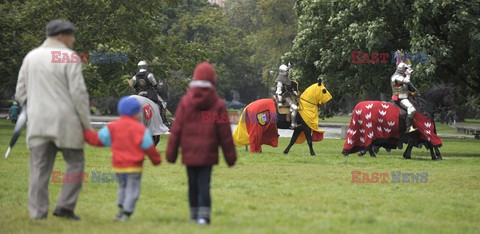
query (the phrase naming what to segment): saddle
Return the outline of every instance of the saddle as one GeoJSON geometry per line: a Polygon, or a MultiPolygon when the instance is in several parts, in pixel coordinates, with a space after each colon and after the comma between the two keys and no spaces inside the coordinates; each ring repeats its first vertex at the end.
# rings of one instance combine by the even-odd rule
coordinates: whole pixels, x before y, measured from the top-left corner
{"type": "Polygon", "coordinates": [[[287,105],[282,105],[282,107],[279,107],[278,104],[278,100],[277,96],[274,96],[273,100],[274,100],[276,108],[277,108],[277,113],[287,115],[291,114],[290,113],[290,105],[288,103],[284,103],[287,105]]]}
{"type": "MultiPolygon", "coordinates": [[[[403,108],[400,104],[400,100],[396,101],[393,101],[392,99],[391,103],[393,103],[399,110],[399,124],[401,132],[404,132],[406,129],[406,119],[408,114],[406,109],[403,108]]],[[[418,112],[420,112],[420,110],[418,106],[416,101],[412,98],[409,97],[409,100],[418,112]]]]}
{"type": "MultiPolygon", "coordinates": [[[[280,108],[278,105],[278,99],[276,95],[275,94],[273,100],[274,98],[275,105],[277,109],[277,113],[285,115],[287,115],[287,121],[291,122],[290,121],[290,104],[284,99],[282,103],[283,104],[280,108]]],[[[291,90],[287,90],[283,95],[284,97],[288,97],[292,99],[294,103],[298,106],[299,101],[298,100],[299,97],[295,96],[293,93],[294,89],[300,96],[300,93],[298,87],[298,82],[294,81],[291,81],[291,90]]]]}
{"type": "MultiPolygon", "coordinates": [[[[284,104],[280,107],[279,108],[278,101],[278,100],[276,96],[274,96],[273,101],[274,99],[276,109],[278,114],[287,115],[287,121],[290,122],[290,106],[288,102],[284,102],[284,104]]],[[[298,100],[297,98],[293,98],[295,99],[293,100],[298,107],[298,100]]]]}

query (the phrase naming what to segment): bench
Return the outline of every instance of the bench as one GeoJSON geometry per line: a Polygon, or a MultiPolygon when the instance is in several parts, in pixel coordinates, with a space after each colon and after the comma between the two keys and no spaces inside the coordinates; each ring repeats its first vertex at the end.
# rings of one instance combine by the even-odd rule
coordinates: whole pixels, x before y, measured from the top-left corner
{"type": "Polygon", "coordinates": [[[480,139],[480,127],[468,125],[457,124],[455,127],[457,131],[457,132],[465,134],[474,135],[475,135],[475,139],[480,139]]]}

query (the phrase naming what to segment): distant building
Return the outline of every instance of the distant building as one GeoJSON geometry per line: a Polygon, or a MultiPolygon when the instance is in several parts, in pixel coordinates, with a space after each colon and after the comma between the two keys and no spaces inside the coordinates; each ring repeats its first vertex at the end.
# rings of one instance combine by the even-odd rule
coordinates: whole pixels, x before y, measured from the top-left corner
{"type": "Polygon", "coordinates": [[[226,4],[227,0],[208,0],[212,5],[216,4],[217,5],[220,7],[225,7],[225,2],[226,4]]]}

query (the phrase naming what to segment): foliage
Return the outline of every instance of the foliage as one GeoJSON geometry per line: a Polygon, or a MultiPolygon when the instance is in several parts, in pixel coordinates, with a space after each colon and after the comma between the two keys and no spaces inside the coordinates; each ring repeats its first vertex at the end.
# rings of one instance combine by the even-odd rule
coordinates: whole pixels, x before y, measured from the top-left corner
{"type": "Polygon", "coordinates": [[[137,72],[136,63],[141,60],[146,60],[150,64],[149,69],[158,79],[166,80],[170,87],[169,108],[173,113],[177,103],[186,90],[196,64],[203,61],[209,61],[216,66],[219,80],[218,93],[229,100],[230,90],[235,89],[240,91],[243,102],[249,102],[262,96],[265,89],[258,71],[250,59],[254,50],[247,44],[246,35],[239,29],[231,26],[223,9],[212,6],[205,1],[196,0],[178,1],[164,0],[142,1],[109,0],[101,1],[92,0],[80,1],[47,1],[31,0],[27,1],[6,2],[0,3],[1,49],[0,72],[2,72],[0,93],[14,94],[17,75],[23,58],[30,50],[40,45],[44,39],[44,26],[50,20],[56,18],[68,19],[76,24],[77,29],[75,50],[81,53],[90,53],[89,63],[83,64],[83,70],[89,94],[93,98],[118,97],[132,93],[126,82],[137,72]],[[126,63],[113,63],[93,62],[95,53],[107,54],[125,53],[129,56],[126,63]]]}
{"type": "Polygon", "coordinates": [[[292,46],[292,42],[295,37],[297,17],[293,9],[294,4],[294,0],[244,0],[242,1],[231,1],[227,2],[227,15],[231,25],[242,30],[246,35],[245,39],[248,46],[253,52],[250,58],[250,62],[262,77],[263,83],[270,87],[274,86],[274,80],[278,68],[281,63],[289,63],[281,60],[282,55],[290,50],[292,46]],[[275,73],[269,74],[271,70],[275,73]]]}
{"type": "Polygon", "coordinates": [[[334,1],[320,0],[314,1],[296,0],[295,9],[299,17],[298,28],[292,51],[286,54],[285,59],[294,62],[293,75],[306,83],[314,81],[319,76],[323,78],[334,97],[330,110],[337,110],[340,102],[353,96],[374,93],[390,93],[390,76],[395,72],[395,64],[391,62],[392,58],[391,53],[387,63],[352,63],[351,51],[361,51],[365,53],[382,52],[390,53],[399,49],[415,53],[428,52],[428,63],[414,63],[413,83],[424,89],[435,83],[444,82],[458,84],[462,87],[469,87],[468,94],[478,95],[479,83],[479,24],[478,17],[480,9],[479,1],[448,1],[408,0],[392,1],[358,0],[350,1],[344,0],[334,1]]]}

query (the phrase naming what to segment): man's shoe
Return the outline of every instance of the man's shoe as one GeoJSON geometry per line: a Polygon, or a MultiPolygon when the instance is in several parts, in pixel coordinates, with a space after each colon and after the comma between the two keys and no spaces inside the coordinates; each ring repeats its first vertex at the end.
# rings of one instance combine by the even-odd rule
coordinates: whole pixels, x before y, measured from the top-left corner
{"type": "Polygon", "coordinates": [[[76,215],[75,214],[72,210],[65,209],[63,208],[58,208],[58,207],[54,210],[53,215],[55,216],[64,218],[76,221],[79,221],[80,219],[80,217],[76,215]]]}
{"type": "Polygon", "coordinates": [[[119,207],[119,210],[115,216],[115,220],[119,220],[122,216],[124,213],[124,212],[123,208],[119,207]]]}
{"type": "Polygon", "coordinates": [[[117,216],[115,217],[115,221],[123,222],[127,222],[130,218],[127,214],[124,213],[119,216],[117,216]]]}

